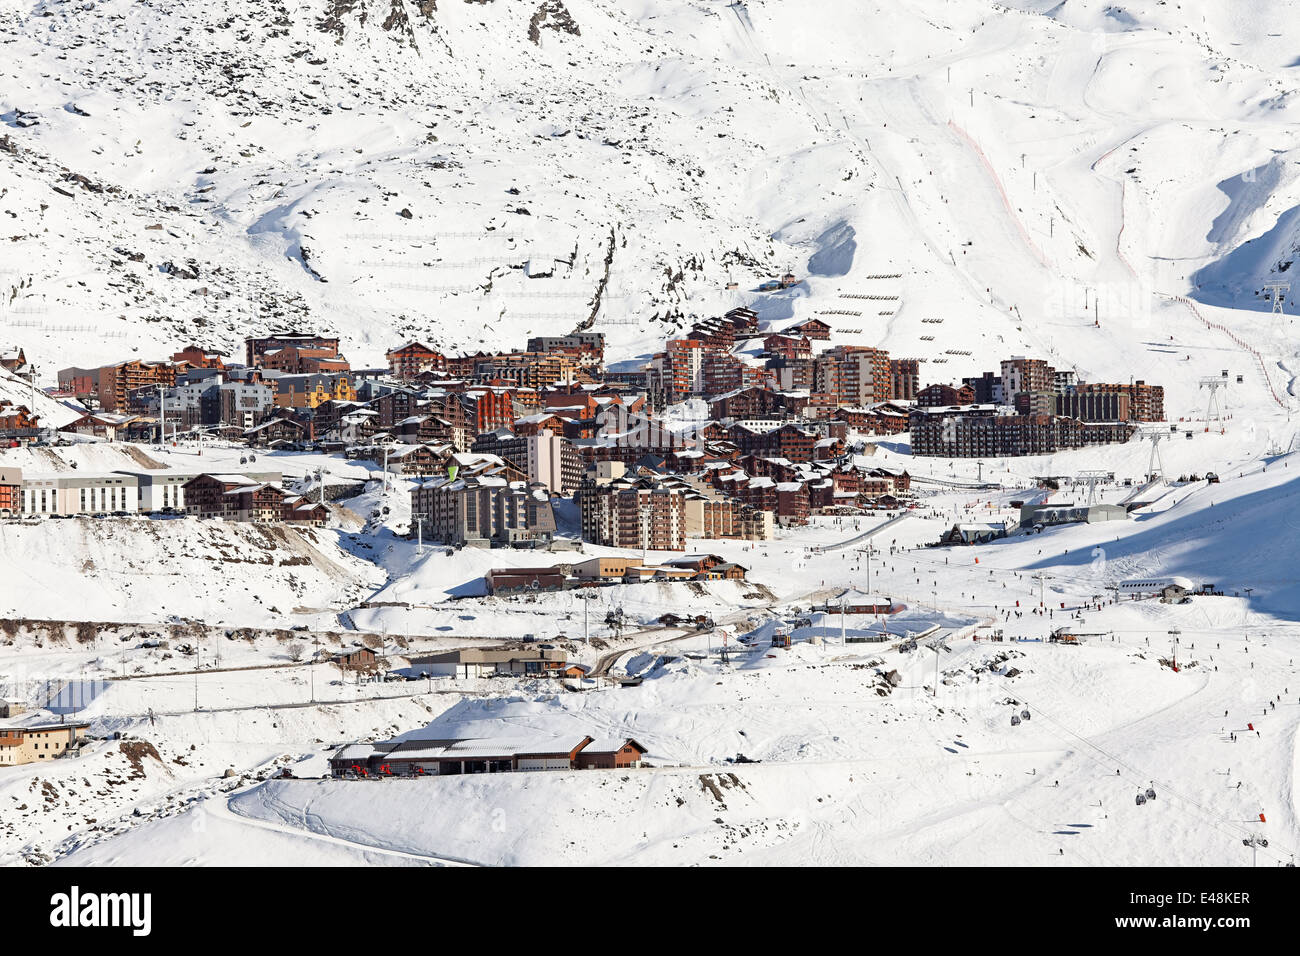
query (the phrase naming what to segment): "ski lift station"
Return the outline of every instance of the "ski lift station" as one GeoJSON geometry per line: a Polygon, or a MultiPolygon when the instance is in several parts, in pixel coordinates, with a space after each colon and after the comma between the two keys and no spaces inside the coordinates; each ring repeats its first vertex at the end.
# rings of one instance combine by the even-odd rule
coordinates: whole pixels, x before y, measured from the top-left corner
{"type": "Polygon", "coordinates": [[[1180,576],[1168,576],[1166,577],[1136,578],[1123,580],[1113,587],[1118,593],[1139,596],[1164,595],[1171,593],[1192,594],[1198,590],[1197,585],[1188,578],[1180,576]]]}
{"type": "Polygon", "coordinates": [[[906,606],[888,597],[875,596],[852,587],[844,590],[840,594],[828,598],[823,605],[815,606],[811,610],[825,612],[830,614],[871,615],[894,615],[904,610],[906,606]]]}
{"type": "Polygon", "coordinates": [[[1020,524],[1022,528],[1039,530],[1047,526],[1074,523],[1096,523],[1115,520],[1125,520],[1129,514],[1123,505],[1110,504],[1075,505],[1071,504],[1044,504],[1036,503],[1021,505],[1020,524]]]}

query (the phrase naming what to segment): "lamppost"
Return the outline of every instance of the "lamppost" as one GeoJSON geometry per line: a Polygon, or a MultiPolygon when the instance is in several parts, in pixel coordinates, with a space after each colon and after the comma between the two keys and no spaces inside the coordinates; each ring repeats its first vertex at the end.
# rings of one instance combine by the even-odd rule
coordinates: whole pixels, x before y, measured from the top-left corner
{"type": "Polygon", "coordinates": [[[312,657],[309,663],[309,671],[311,691],[311,703],[315,702],[314,680],[315,666],[317,660],[319,656],[319,634],[313,631],[313,648],[312,657]]]}
{"type": "Polygon", "coordinates": [[[387,441],[382,447],[384,453],[383,466],[383,494],[386,499],[390,489],[388,463],[388,459],[389,453],[395,446],[392,441],[387,441]]]}
{"type": "Polygon", "coordinates": [[[165,393],[167,386],[159,384],[154,386],[159,390],[159,400],[160,404],[159,415],[159,445],[164,447],[166,443],[165,428],[165,393]]]}
{"type": "Polygon", "coordinates": [[[319,465],[315,470],[315,474],[319,485],[319,503],[324,506],[325,500],[325,483],[324,476],[330,473],[329,470],[319,465]]]}

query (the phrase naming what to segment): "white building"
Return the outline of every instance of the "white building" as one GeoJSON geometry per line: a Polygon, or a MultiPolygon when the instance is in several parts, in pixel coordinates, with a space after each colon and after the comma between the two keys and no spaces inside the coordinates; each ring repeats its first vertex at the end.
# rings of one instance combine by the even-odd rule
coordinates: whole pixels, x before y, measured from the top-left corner
{"type": "Polygon", "coordinates": [[[120,472],[89,474],[72,472],[52,475],[36,475],[24,476],[22,484],[22,507],[25,514],[66,515],[139,511],[138,481],[135,475],[120,472]]]}
{"type": "Polygon", "coordinates": [[[141,471],[139,472],[121,472],[136,477],[138,488],[138,510],[145,512],[161,511],[168,508],[183,510],[185,505],[183,486],[194,478],[197,473],[181,473],[169,471],[141,471]]]}
{"type": "Polygon", "coordinates": [[[527,473],[529,482],[542,483],[551,494],[567,495],[576,488],[581,477],[581,463],[576,451],[562,436],[554,433],[549,429],[541,429],[537,435],[526,436],[527,473]]]}

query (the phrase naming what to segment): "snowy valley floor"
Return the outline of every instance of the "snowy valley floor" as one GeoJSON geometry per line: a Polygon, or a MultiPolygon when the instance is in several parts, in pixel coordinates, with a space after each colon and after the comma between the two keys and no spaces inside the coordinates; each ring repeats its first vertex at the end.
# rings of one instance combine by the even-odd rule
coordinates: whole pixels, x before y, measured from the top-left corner
{"type": "MultiPolygon", "coordinates": [[[[259,723],[292,721],[280,731],[308,737],[324,720],[279,712],[251,719],[169,719],[154,739],[168,740],[160,762],[145,759],[141,792],[156,788],[142,825],[85,832],[50,847],[65,864],[301,863],[312,864],[467,862],[483,865],[785,863],[1152,865],[1240,865],[1250,858],[1240,840],[1257,831],[1271,840],[1260,862],[1289,860],[1298,832],[1294,799],[1299,682],[1287,640],[1184,619],[1179,673],[1158,663],[1168,648],[1149,646],[1126,626],[1145,622],[1132,608],[1117,608],[1094,616],[1089,626],[1116,628],[1115,639],[1080,646],[959,640],[942,660],[944,682],[932,697],[933,655],[870,644],[796,644],[790,651],[761,648],[734,653],[730,664],[682,656],[637,688],[573,694],[522,693],[506,699],[460,699],[433,718],[431,736],[628,731],[649,748],[654,769],[363,781],[283,780],[222,789],[168,765],[190,736],[209,757],[276,753],[273,744],[253,745],[259,723]],[[876,663],[900,671],[902,685],[880,697],[876,663]],[[1150,786],[1158,798],[1138,807],[1133,798],[1150,786]],[[1027,710],[1032,717],[1012,727],[1009,717],[1027,710]],[[738,754],[762,763],[726,763],[738,754]]],[[[5,797],[53,804],[38,816],[52,822],[88,769],[120,762],[110,753],[39,770],[26,788],[7,785],[5,797]]],[[[374,719],[419,723],[423,700],[385,707],[374,719]]],[[[300,774],[324,771],[319,748],[314,758],[289,763],[300,774]]]]}
{"type": "MultiPolygon", "coordinates": [[[[92,678],[95,696],[80,713],[99,732],[125,731],[129,741],[104,740],[83,758],[8,770],[0,781],[0,862],[244,864],[828,863],[1122,865],[1249,865],[1243,839],[1256,832],[1270,839],[1260,865],[1288,862],[1300,841],[1295,796],[1300,685],[1295,663],[1300,597],[1289,578],[1297,537],[1287,529],[1292,478],[1285,460],[1209,487],[1202,482],[1163,489],[1155,504],[1127,521],[1065,527],[968,548],[920,549],[958,517],[1003,513],[1011,493],[931,496],[928,507],[883,531],[872,559],[872,590],[910,605],[888,625],[893,636],[937,622],[948,639],[935,696],[935,651],[901,649],[898,642],[841,644],[836,614],[798,631],[789,650],[767,644],[773,625],[849,583],[866,587],[866,541],[832,550],[884,519],[818,523],[763,546],[710,542],[707,547],[750,566],[753,584],[714,583],[706,596],[670,584],[603,589],[591,615],[594,647],[581,643],[581,604],[565,593],[528,601],[431,596],[427,589],[523,556],[418,554],[412,544],[388,587],[424,595],[410,647],[452,646],[476,635],[566,632],[574,660],[616,656],[610,673],[644,676],[641,686],[570,691],[558,682],[499,679],[337,685],[333,666],[292,664],[278,641],[225,642],[250,670],[186,673],[157,650],[14,646],[4,649],[3,667],[38,660],[48,673],[92,678]],[[650,769],[345,782],[266,779],[286,765],[300,778],[322,777],[328,748],[350,739],[515,735],[519,732],[629,734],[647,747],[650,769]],[[1180,605],[1110,599],[1105,584],[1119,577],[1185,574],[1226,592],[1180,605]],[[729,633],[730,662],[719,660],[720,634],[651,627],[664,608],[709,611],[729,633]],[[618,604],[638,623],[618,642],[600,622],[618,604]],[[1090,635],[1080,647],[1044,641],[1061,624],[1090,635]],[[146,672],[126,681],[98,681],[121,669],[120,657],[146,672]],[[1150,786],[1158,797],[1139,807],[1134,798],[1150,786]],[[1167,666],[1176,630],[1178,672],[1167,666]],[[1032,612],[1042,594],[1049,613],[1032,612]]],[[[413,611],[385,606],[359,624],[398,633],[413,611]]],[[[880,625],[876,619],[849,617],[847,637],[880,625]]]]}

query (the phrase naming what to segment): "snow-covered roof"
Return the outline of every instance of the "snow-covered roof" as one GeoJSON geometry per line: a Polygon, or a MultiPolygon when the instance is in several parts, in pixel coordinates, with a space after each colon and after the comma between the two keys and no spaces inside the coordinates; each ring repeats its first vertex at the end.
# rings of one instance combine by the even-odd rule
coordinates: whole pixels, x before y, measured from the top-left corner
{"type": "Polygon", "coordinates": [[[560,737],[536,735],[531,737],[513,738],[477,738],[452,741],[440,748],[430,748],[439,750],[437,755],[465,759],[499,756],[525,756],[531,754],[570,753],[584,743],[587,735],[571,735],[560,737]]]}
{"type": "Polygon", "coordinates": [[[636,743],[634,739],[626,735],[618,735],[616,736],[604,736],[593,738],[581,752],[582,754],[609,753],[616,752],[629,742],[636,743]]]}
{"type": "Polygon", "coordinates": [[[238,487],[224,493],[226,495],[240,495],[259,491],[268,488],[279,491],[283,489],[278,484],[267,482],[262,483],[251,484],[238,487]]]}
{"type": "Polygon", "coordinates": [[[370,756],[379,752],[372,744],[349,744],[341,748],[332,755],[331,760],[350,760],[364,763],[370,756]]]}

